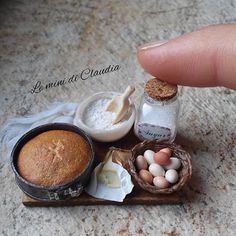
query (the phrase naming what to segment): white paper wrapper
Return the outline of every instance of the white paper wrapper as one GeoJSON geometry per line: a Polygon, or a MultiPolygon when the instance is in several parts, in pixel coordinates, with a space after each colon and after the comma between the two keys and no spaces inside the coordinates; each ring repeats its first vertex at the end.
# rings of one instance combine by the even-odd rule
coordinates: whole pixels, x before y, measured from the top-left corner
{"type": "Polygon", "coordinates": [[[118,164],[112,162],[112,166],[116,170],[121,183],[121,187],[117,188],[115,188],[109,187],[99,181],[98,182],[97,176],[103,167],[104,163],[100,163],[94,170],[91,176],[89,184],[86,188],[85,191],[90,195],[96,198],[99,198],[113,201],[122,202],[126,196],[128,194],[131,192],[134,186],[131,180],[131,177],[127,170],[118,164]]]}

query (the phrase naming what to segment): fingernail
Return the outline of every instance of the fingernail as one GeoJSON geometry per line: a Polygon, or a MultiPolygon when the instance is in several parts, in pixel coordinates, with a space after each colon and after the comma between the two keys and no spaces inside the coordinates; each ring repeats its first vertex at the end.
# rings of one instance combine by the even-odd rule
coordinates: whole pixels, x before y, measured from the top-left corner
{"type": "Polygon", "coordinates": [[[158,47],[168,42],[170,40],[160,40],[162,41],[153,42],[142,45],[138,47],[138,50],[147,50],[153,48],[158,47]]]}

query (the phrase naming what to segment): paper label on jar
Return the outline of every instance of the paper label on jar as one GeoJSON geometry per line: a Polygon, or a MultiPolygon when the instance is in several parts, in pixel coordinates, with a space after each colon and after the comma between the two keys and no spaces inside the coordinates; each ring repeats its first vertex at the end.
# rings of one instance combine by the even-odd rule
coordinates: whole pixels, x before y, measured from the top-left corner
{"type": "Polygon", "coordinates": [[[171,130],[168,128],[154,125],[146,123],[138,123],[137,126],[138,135],[141,139],[154,140],[169,140],[171,136],[171,130]]]}

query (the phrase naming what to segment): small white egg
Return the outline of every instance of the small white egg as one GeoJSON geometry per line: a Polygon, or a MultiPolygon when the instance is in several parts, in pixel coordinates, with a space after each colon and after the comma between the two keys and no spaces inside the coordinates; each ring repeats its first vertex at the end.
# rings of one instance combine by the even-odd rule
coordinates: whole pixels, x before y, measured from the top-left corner
{"type": "Polygon", "coordinates": [[[151,150],[146,150],[144,153],[144,157],[148,163],[149,165],[153,163],[155,163],[154,158],[154,152],[151,150]]]}
{"type": "Polygon", "coordinates": [[[178,174],[176,170],[172,169],[168,170],[165,174],[165,177],[168,182],[173,184],[177,182],[178,180],[178,174]]]}
{"type": "Polygon", "coordinates": [[[181,161],[177,158],[175,157],[171,157],[170,159],[170,163],[169,164],[164,166],[164,167],[166,170],[175,169],[175,170],[179,169],[181,165],[181,161]]]}
{"type": "Polygon", "coordinates": [[[165,176],[165,170],[162,168],[163,167],[155,163],[152,163],[149,167],[149,172],[154,176],[165,176]]]}

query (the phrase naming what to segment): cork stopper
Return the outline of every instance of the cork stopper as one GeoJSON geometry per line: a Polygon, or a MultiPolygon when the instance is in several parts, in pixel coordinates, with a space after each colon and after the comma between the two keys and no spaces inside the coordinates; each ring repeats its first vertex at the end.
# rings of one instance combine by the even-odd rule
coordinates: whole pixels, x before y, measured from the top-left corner
{"type": "Polygon", "coordinates": [[[147,81],[144,87],[144,89],[148,96],[156,100],[168,100],[174,97],[177,93],[177,85],[171,84],[160,80],[156,78],[154,78],[147,81]]]}

